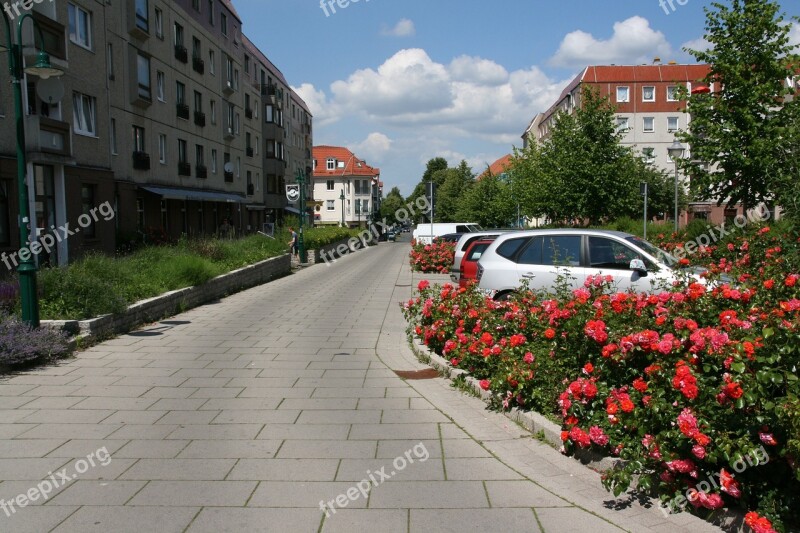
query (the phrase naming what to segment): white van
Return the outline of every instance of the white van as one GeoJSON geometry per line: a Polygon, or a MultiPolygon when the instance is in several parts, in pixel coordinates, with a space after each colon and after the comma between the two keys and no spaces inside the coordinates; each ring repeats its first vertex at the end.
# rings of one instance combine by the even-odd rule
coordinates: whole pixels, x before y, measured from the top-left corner
{"type": "Polygon", "coordinates": [[[461,223],[426,223],[418,224],[411,236],[419,243],[430,244],[434,238],[447,234],[460,233],[469,233],[481,231],[483,229],[476,223],[463,222],[461,223]]]}

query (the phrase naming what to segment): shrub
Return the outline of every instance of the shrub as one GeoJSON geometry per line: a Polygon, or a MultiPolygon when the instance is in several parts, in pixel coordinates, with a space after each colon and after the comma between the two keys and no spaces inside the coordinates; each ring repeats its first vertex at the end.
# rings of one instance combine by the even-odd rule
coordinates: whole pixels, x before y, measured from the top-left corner
{"type": "Polygon", "coordinates": [[[55,332],[46,328],[34,329],[14,316],[10,316],[4,313],[0,313],[0,365],[7,365],[11,366],[49,360],[66,355],[69,351],[66,334],[55,332]]]}
{"type": "Polygon", "coordinates": [[[412,270],[427,273],[448,273],[454,261],[455,249],[455,243],[435,240],[431,244],[417,243],[412,240],[412,249],[410,253],[410,263],[412,270]]]}
{"type": "Polygon", "coordinates": [[[17,305],[19,298],[19,285],[17,281],[0,281],[0,313],[10,314],[17,305]]]}

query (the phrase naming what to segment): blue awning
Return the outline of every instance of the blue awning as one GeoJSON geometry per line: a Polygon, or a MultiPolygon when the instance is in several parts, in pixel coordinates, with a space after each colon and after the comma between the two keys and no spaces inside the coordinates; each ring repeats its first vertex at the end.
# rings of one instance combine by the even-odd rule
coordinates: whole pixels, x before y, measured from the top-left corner
{"type": "Polygon", "coordinates": [[[240,203],[246,202],[246,198],[242,195],[234,193],[230,193],[215,191],[191,189],[183,189],[167,187],[151,186],[142,186],[141,188],[147,191],[160,196],[165,199],[203,201],[219,202],[240,203]]]}

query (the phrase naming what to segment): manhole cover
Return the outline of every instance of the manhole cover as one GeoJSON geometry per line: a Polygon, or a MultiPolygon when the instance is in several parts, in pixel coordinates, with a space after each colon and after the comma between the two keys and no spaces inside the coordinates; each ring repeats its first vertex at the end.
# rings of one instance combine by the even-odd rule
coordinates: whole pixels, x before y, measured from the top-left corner
{"type": "Polygon", "coordinates": [[[427,369],[414,371],[403,371],[393,370],[397,375],[403,379],[417,380],[428,379],[433,379],[439,377],[438,371],[432,368],[427,369]]]}

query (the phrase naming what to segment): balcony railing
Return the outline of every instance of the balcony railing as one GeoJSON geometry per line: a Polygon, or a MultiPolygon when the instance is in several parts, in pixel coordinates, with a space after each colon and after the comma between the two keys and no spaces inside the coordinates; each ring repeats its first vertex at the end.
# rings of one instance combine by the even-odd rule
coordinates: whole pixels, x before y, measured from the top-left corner
{"type": "Polygon", "coordinates": [[[247,195],[250,196],[254,195],[254,184],[250,183],[251,184],[247,184],[247,195]]]}
{"type": "Polygon", "coordinates": [[[200,74],[204,74],[204,60],[201,58],[197,56],[193,56],[192,61],[193,70],[200,74]]]}
{"type": "Polygon", "coordinates": [[[196,174],[196,177],[202,179],[206,179],[208,175],[207,167],[199,165],[197,165],[195,170],[196,174]]]}
{"type": "Polygon", "coordinates": [[[194,114],[194,123],[200,127],[204,127],[206,124],[206,118],[205,113],[199,111],[195,111],[194,114]]]}
{"type": "Polygon", "coordinates": [[[234,175],[232,171],[224,171],[224,181],[227,182],[233,182],[234,175]]]}
{"type": "Polygon", "coordinates": [[[132,154],[132,158],[133,168],[139,170],[150,170],[150,157],[148,153],[141,151],[134,151],[132,154]]]}
{"type": "Polygon", "coordinates": [[[32,114],[25,117],[25,145],[28,152],[35,152],[44,153],[61,156],[68,158],[72,158],[71,133],[72,128],[69,123],[38,115],[32,114]]]}
{"type": "Polygon", "coordinates": [[[177,43],[174,48],[175,52],[175,58],[184,63],[188,63],[188,51],[186,47],[177,43]]]}
{"type": "Polygon", "coordinates": [[[233,128],[229,126],[230,127],[225,128],[224,133],[224,138],[227,140],[233,139],[235,137],[233,128]]]}
{"type": "Polygon", "coordinates": [[[251,119],[253,118],[253,110],[250,108],[246,108],[245,110],[245,114],[246,118],[251,119]]]}
{"type": "Polygon", "coordinates": [[[222,84],[222,90],[225,94],[229,94],[233,92],[234,92],[234,84],[232,79],[230,79],[224,78],[222,84]]]}
{"type": "Polygon", "coordinates": [[[177,117],[188,120],[189,119],[190,111],[188,104],[178,103],[176,106],[176,113],[177,117]]]}
{"type": "Polygon", "coordinates": [[[249,157],[253,157],[254,153],[254,151],[253,147],[246,147],[246,156],[249,157]]]}
{"type": "Polygon", "coordinates": [[[178,165],[178,174],[181,176],[191,176],[191,165],[187,162],[179,162],[178,165]]]}

